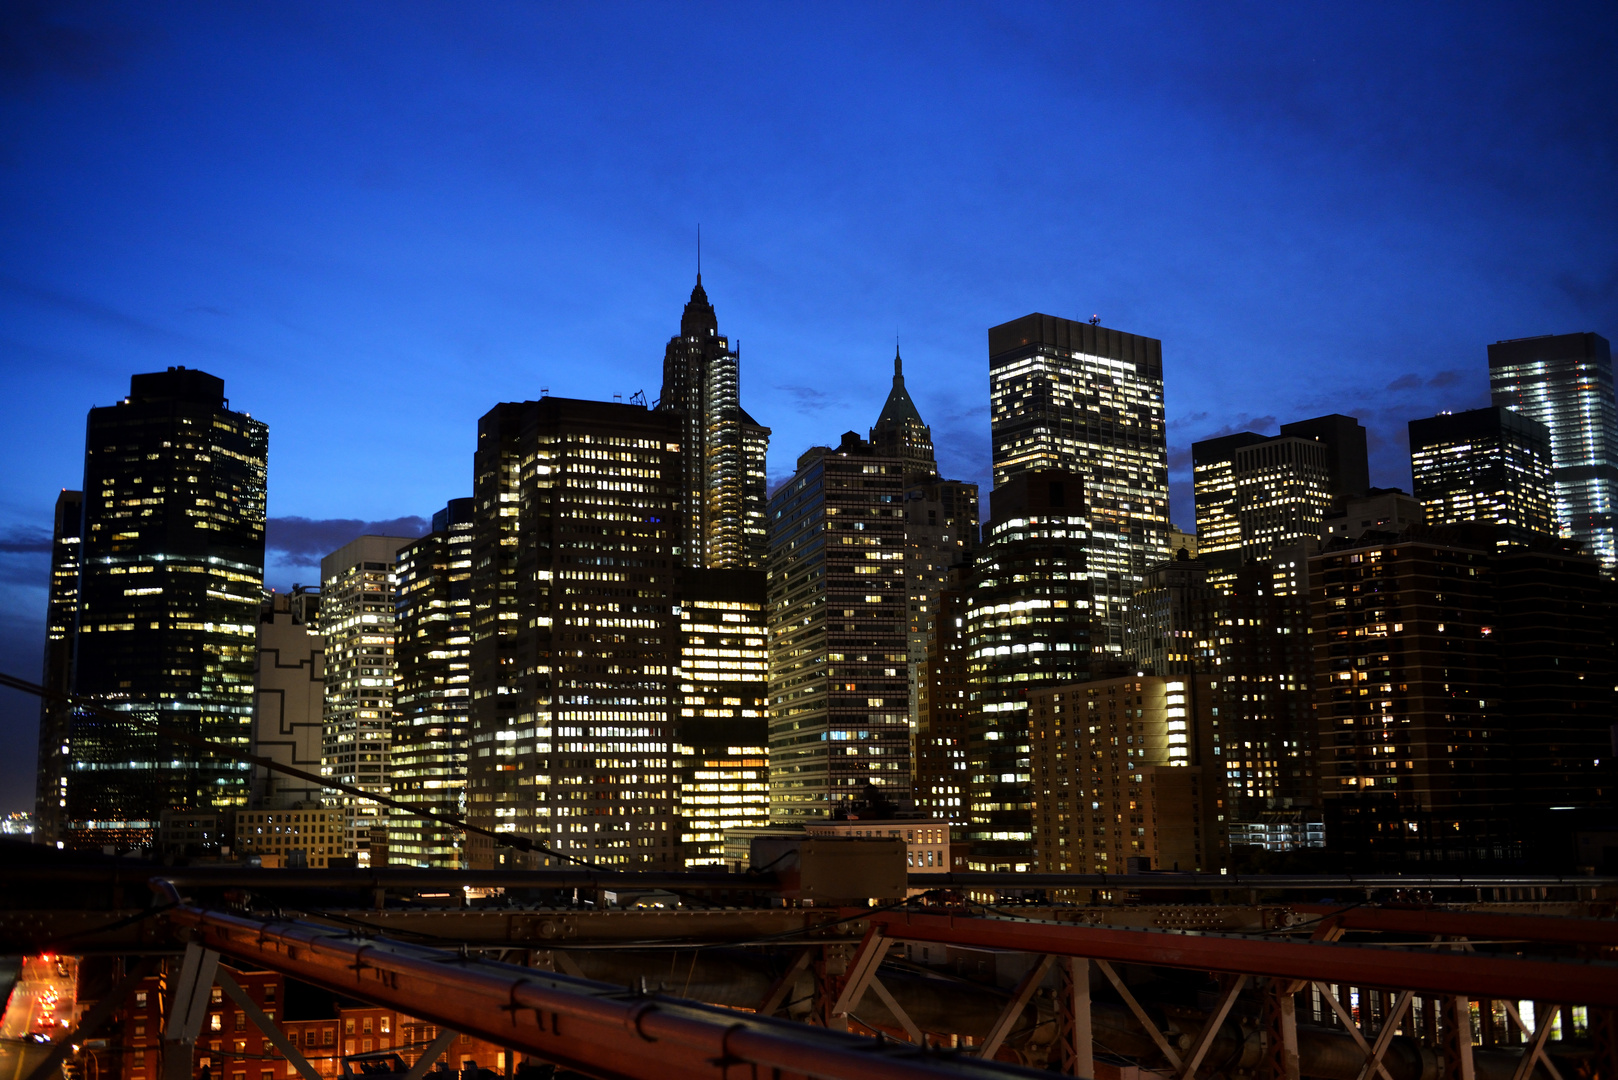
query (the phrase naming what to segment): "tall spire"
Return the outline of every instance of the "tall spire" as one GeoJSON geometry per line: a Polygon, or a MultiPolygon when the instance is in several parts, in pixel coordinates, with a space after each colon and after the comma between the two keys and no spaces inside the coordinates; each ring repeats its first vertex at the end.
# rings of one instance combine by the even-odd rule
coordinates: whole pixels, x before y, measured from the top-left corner
{"type": "Polygon", "coordinates": [[[895,371],[895,380],[902,380],[902,362],[900,354],[898,337],[896,335],[896,349],[894,361],[895,371]]]}
{"type": "Polygon", "coordinates": [[[701,287],[701,245],[700,222],[697,226],[697,285],[701,287]]]}

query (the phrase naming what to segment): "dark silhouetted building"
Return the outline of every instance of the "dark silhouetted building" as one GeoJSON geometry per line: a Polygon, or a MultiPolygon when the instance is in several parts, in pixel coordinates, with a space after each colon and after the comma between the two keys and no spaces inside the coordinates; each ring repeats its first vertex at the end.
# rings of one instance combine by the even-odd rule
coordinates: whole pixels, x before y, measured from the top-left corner
{"type": "MultiPolygon", "coordinates": [[[[496,406],[480,420],[475,460],[468,823],[532,838],[567,856],[619,869],[675,869],[678,831],[671,757],[681,633],[673,607],[680,540],[681,418],[635,405],[548,398],[496,406]]],[[[557,856],[516,851],[472,834],[466,844],[471,868],[556,866],[557,856]]]]}
{"type": "MultiPolygon", "coordinates": [[[[63,489],[55,504],[43,671],[40,685],[60,695],[73,692],[73,657],[76,640],[83,506],[82,492],[63,489]]],[[[66,702],[44,698],[41,703],[34,827],[36,842],[54,844],[63,839],[71,758],[70,741],[72,709],[66,702]]]]}
{"type": "Polygon", "coordinates": [[[73,655],[75,692],[98,702],[114,716],[80,710],[70,721],[66,838],[71,846],[137,846],[153,841],[163,809],[226,810],[246,806],[249,779],[247,768],[154,731],[156,724],[246,751],[252,736],[256,642],[263,577],[267,427],[228,406],[222,380],[201,371],[173,368],[132,377],[129,395],[116,405],[91,409],[87,426],[84,483],[84,518],[77,626],[73,655]]]}
{"type": "Polygon", "coordinates": [[[1414,495],[1423,505],[1428,525],[1486,522],[1498,525],[1499,543],[1529,543],[1533,537],[1557,536],[1549,436],[1544,424],[1500,406],[1411,420],[1408,424],[1414,495]]]}
{"type": "Polygon", "coordinates": [[[1146,573],[1144,582],[1128,603],[1125,624],[1125,656],[1147,674],[1165,675],[1213,674],[1218,658],[1219,593],[1208,584],[1207,565],[1195,558],[1185,557],[1158,564],[1146,573]]]}
{"type": "Polygon", "coordinates": [[[961,820],[969,801],[969,763],[971,702],[965,626],[971,571],[965,567],[951,570],[942,589],[937,593],[928,635],[927,652],[919,674],[918,720],[912,738],[913,774],[913,797],[918,811],[934,819],[961,820]]]}
{"type": "Polygon", "coordinates": [[[1522,414],[1546,426],[1549,432],[1556,500],[1556,517],[1563,535],[1578,541],[1611,572],[1618,563],[1618,543],[1614,531],[1614,514],[1618,507],[1618,405],[1615,401],[1610,344],[1596,333],[1576,333],[1500,341],[1488,347],[1492,404],[1522,414]]]}
{"type": "Polygon", "coordinates": [[[1334,543],[1313,560],[1313,614],[1321,774],[1328,844],[1356,866],[1435,861],[1467,865],[1512,862],[1571,865],[1574,824],[1611,811],[1613,690],[1610,590],[1593,557],[1577,554],[1561,540],[1546,540],[1532,547],[1498,547],[1492,526],[1422,527],[1334,543]]]}

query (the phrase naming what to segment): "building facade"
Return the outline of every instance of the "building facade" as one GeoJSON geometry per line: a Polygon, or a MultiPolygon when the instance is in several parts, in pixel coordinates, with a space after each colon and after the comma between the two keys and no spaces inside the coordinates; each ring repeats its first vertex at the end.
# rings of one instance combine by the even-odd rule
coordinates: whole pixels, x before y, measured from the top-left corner
{"type": "Polygon", "coordinates": [[[1091,649],[1094,577],[1087,568],[1092,539],[1082,494],[1086,481],[1075,474],[1052,470],[1024,472],[994,489],[983,555],[976,568],[966,604],[964,633],[969,686],[969,803],[965,817],[971,869],[1015,872],[1034,865],[1028,699],[1039,688],[1085,681],[1108,662],[1091,649]]]}
{"type": "Polygon", "coordinates": [[[1208,583],[1208,565],[1188,555],[1152,567],[1128,604],[1125,621],[1125,656],[1146,673],[1156,675],[1212,674],[1218,662],[1219,593],[1208,583]]]}
{"type": "Polygon", "coordinates": [[[1123,606],[1150,567],[1168,558],[1168,479],[1160,340],[1035,313],[989,330],[991,413],[995,486],[1032,470],[1065,470],[1082,478],[1090,532],[1088,571],[1092,582],[1093,648],[1121,656],[1123,606]]]}
{"type": "Polygon", "coordinates": [[[873,785],[896,806],[910,803],[905,542],[902,463],[897,459],[877,456],[870,444],[850,431],[836,449],[816,446],[799,458],[795,476],[778,488],[770,500],[769,621],[769,729],[771,818],[776,823],[797,824],[830,817],[835,805],[873,785]]]}
{"type": "Polygon", "coordinates": [[[1544,425],[1549,431],[1558,521],[1563,535],[1578,541],[1611,572],[1618,563],[1618,542],[1614,533],[1614,515],[1618,498],[1618,405],[1615,401],[1610,344],[1599,333],[1576,333],[1502,341],[1488,346],[1492,404],[1522,414],[1544,425]]]}
{"type": "Polygon", "coordinates": [[[70,720],[70,765],[64,837],[73,846],[135,846],[151,842],[162,809],[228,809],[246,805],[247,769],[157,733],[155,724],[246,750],[252,737],[254,656],[263,576],[267,427],[228,406],[222,380],[200,371],[174,368],[132,377],[129,395],[116,405],[91,409],[87,426],[84,484],[84,519],[76,636],[73,648],[74,689],[119,717],[81,710],[70,720]]]}
{"type": "Polygon", "coordinates": [[[1427,525],[1446,525],[1467,522],[1489,522],[1498,526],[1499,543],[1528,543],[1533,537],[1558,536],[1549,431],[1544,425],[1525,415],[1497,406],[1409,421],[1408,425],[1414,497],[1422,503],[1427,525]]]}
{"type": "Polygon", "coordinates": [[[1133,869],[1215,872],[1224,867],[1229,846],[1219,771],[1204,763],[1219,745],[1217,683],[1206,676],[1132,676],[1040,689],[1029,696],[1034,803],[1032,819],[1038,869],[1044,872],[1126,873],[1133,869]]]}
{"type": "MultiPolygon", "coordinates": [[[[295,585],[291,593],[267,593],[260,611],[255,672],[255,705],[253,753],[320,778],[322,774],[324,738],[324,640],[318,629],[319,591],[295,585]]],[[[285,809],[322,806],[325,791],[320,783],[254,766],[249,804],[254,809],[285,809]]]]}
{"type": "MultiPolygon", "coordinates": [[[[389,766],[395,696],[397,579],[394,562],[400,549],[411,542],[409,538],[368,535],[357,538],[322,559],[321,631],[325,642],[322,774],[344,784],[386,796],[390,791],[389,766]]],[[[368,866],[372,857],[373,831],[379,847],[386,833],[386,811],[378,804],[330,789],[328,797],[333,804],[350,809],[346,855],[368,866]]]]}
{"type": "Polygon", "coordinates": [[[763,568],[766,550],[764,506],[766,487],[765,461],[769,429],[755,421],[741,406],[739,345],[718,334],[716,314],[703,287],[700,274],[683,312],[679,334],[666,345],[662,391],[656,409],[678,417],[681,464],[679,555],[684,566],[714,568],[763,568]]]}
{"type": "Polygon", "coordinates": [[[466,848],[471,868],[531,868],[581,860],[616,868],[674,869],[678,864],[672,749],[681,632],[673,609],[680,558],[681,418],[636,405],[549,398],[498,405],[480,420],[475,462],[468,823],[537,841],[544,849],[522,851],[469,834],[466,848]]]}
{"type": "Polygon", "coordinates": [[[675,723],[674,765],[681,860],[686,867],[723,864],[725,831],[769,825],[767,682],[768,663],[767,574],[760,570],[687,568],[678,575],[676,590],[680,635],[678,718],[675,723]]]}
{"type": "MultiPolygon", "coordinates": [[[[395,701],[391,727],[389,783],[394,798],[437,814],[465,817],[470,682],[472,549],[475,520],[472,498],[455,499],[433,515],[431,532],[399,549],[395,565],[396,587],[395,701]]],[[[464,830],[391,807],[388,813],[388,864],[457,870],[464,866],[464,830]]]]}
{"type": "Polygon", "coordinates": [[[966,626],[971,570],[957,567],[938,594],[928,636],[927,654],[920,673],[919,721],[912,735],[913,797],[917,811],[933,819],[963,820],[970,798],[971,701],[966,626]]]}

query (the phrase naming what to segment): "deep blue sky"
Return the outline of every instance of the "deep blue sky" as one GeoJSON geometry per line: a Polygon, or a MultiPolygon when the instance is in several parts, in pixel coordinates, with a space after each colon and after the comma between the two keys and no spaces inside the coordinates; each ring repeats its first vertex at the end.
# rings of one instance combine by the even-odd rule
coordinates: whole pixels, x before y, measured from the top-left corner
{"type": "MultiPolygon", "coordinates": [[[[696,224],[704,228],[703,272],[724,332],[742,342],[744,405],[773,431],[771,474],[779,477],[805,447],[871,424],[887,391],[894,335],[902,336],[910,387],[952,475],[987,478],[986,327],[1039,309],[1163,339],[1177,520],[1189,527],[1191,440],[1336,410],[1358,415],[1372,431],[1375,482],[1408,486],[1402,425],[1410,418],[1486,402],[1485,343],[1544,332],[1618,332],[1618,11],[1613,5],[860,4],[89,4],[4,2],[0,6],[0,398],[8,406],[0,462],[0,670],[38,677],[50,508],[58,489],[80,484],[85,410],[121,397],[131,373],[181,363],[222,375],[235,405],[270,423],[270,516],[272,544],[271,585],[315,580],[317,557],[372,522],[423,516],[469,490],[476,418],[498,400],[659,392],[661,354],[692,284],[696,224]]],[[[0,810],[31,804],[35,705],[0,691],[0,810]]]]}

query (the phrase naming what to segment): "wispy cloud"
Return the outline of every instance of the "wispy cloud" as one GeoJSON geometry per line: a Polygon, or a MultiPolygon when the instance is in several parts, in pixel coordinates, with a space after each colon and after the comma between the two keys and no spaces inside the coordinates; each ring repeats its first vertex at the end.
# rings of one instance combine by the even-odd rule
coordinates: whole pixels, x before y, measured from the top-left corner
{"type": "Polygon", "coordinates": [[[361,535],[417,537],[424,535],[430,526],[429,519],[413,515],[390,519],[371,521],[359,519],[314,519],[298,516],[269,518],[266,523],[266,549],[284,563],[296,565],[310,565],[361,535]]]}
{"type": "Polygon", "coordinates": [[[824,391],[805,386],[789,385],[779,385],[774,388],[791,397],[798,409],[807,412],[821,412],[838,403],[838,399],[824,391]]]}

